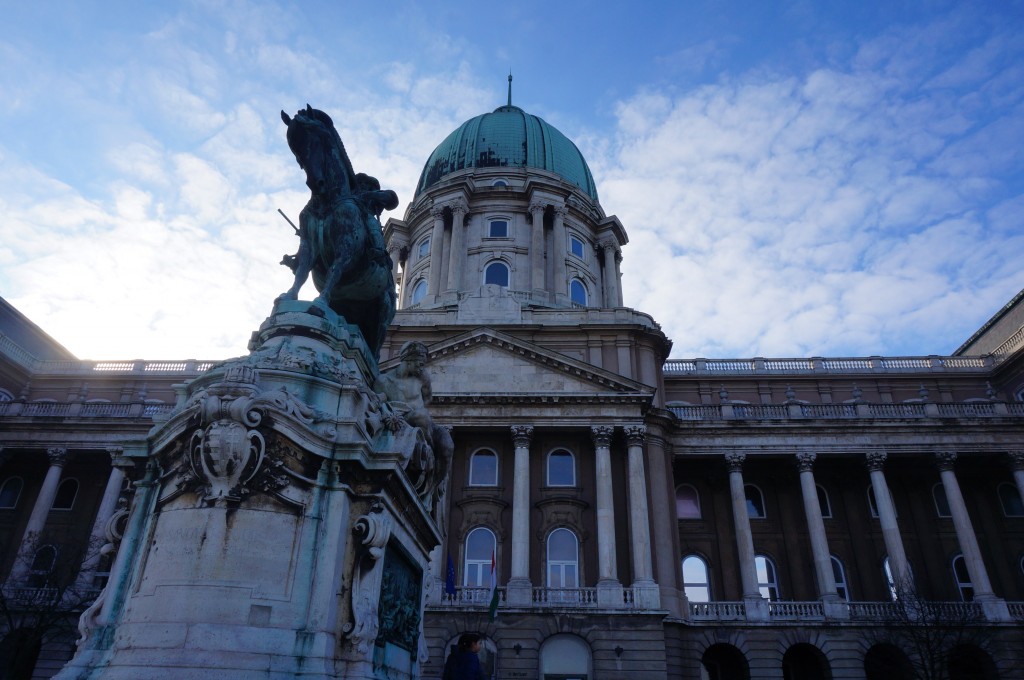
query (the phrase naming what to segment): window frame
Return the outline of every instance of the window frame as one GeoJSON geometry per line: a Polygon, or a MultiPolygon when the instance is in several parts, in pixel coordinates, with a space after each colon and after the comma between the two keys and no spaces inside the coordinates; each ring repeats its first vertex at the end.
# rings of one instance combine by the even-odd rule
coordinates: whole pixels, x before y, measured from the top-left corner
{"type": "Polygon", "coordinates": [[[767,519],[767,513],[766,504],[763,492],[756,484],[744,483],[744,493],[748,516],[749,519],[767,519]],[[757,509],[752,501],[748,492],[749,488],[755,490],[760,501],[760,515],[755,515],[750,512],[752,508],[757,509]]]}
{"type": "Polygon", "coordinates": [[[997,487],[997,494],[1004,517],[1009,518],[1017,518],[1024,517],[1024,499],[1021,498],[1020,492],[1016,485],[1008,482],[1000,482],[997,487]],[[1004,490],[1009,490],[1010,497],[1014,499],[1011,503],[1016,503],[1019,509],[1013,512],[1007,506],[1007,499],[1004,494],[1004,490]]]}
{"type": "Polygon", "coordinates": [[[497,239],[508,240],[512,238],[512,219],[502,216],[495,216],[487,218],[486,231],[484,238],[490,240],[497,239]],[[498,223],[504,223],[505,227],[505,235],[495,235],[493,232],[493,225],[498,223]]]}
{"type": "Polygon", "coordinates": [[[467,532],[463,544],[463,559],[462,564],[463,568],[462,581],[463,587],[470,588],[490,588],[490,569],[492,557],[495,557],[495,570],[497,575],[496,551],[497,547],[497,538],[492,530],[485,526],[477,526],[467,532]],[[470,543],[473,537],[478,531],[490,537],[491,554],[486,555],[486,559],[480,558],[471,558],[470,551],[470,543]],[[471,572],[475,572],[478,577],[476,583],[470,583],[471,572]]]}
{"type": "Polygon", "coordinates": [[[683,483],[676,486],[675,492],[676,508],[676,520],[683,520],[703,519],[702,512],[702,508],[699,491],[694,485],[687,483],[683,483]],[[696,508],[697,515],[689,515],[685,516],[680,514],[679,507],[679,491],[685,487],[692,490],[696,508]]]}
{"type": "Polygon", "coordinates": [[[966,565],[966,561],[962,553],[959,553],[951,559],[951,569],[955,585],[956,585],[961,601],[966,602],[973,602],[975,591],[971,577],[966,565]],[[962,566],[962,574],[958,568],[958,564],[962,566]],[[962,575],[967,580],[962,580],[962,575]]]}
{"type": "Polygon", "coordinates": [[[428,291],[428,284],[426,278],[419,278],[414,284],[410,294],[409,305],[415,305],[423,301],[428,291]]]}
{"type": "Polygon", "coordinates": [[[24,490],[24,481],[22,477],[15,475],[6,478],[0,488],[0,500],[2,500],[5,493],[10,485],[14,483],[18,484],[17,490],[14,496],[13,502],[9,505],[0,505],[0,510],[12,510],[17,508],[21,496],[24,490]]]}
{"type": "Polygon", "coordinates": [[[823,485],[817,483],[815,484],[817,493],[820,514],[823,519],[832,519],[834,516],[830,499],[828,492],[823,485]]]}
{"type": "Polygon", "coordinates": [[[847,578],[845,566],[842,561],[838,556],[831,554],[830,559],[837,593],[841,598],[847,602],[851,602],[849,583],[847,578]]]}
{"type": "Polygon", "coordinates": [[[430,257],[431,236],[427,236],[417,244],[417,261],[430,257]]]}
{"type": "Polygon", "coordinates": [[[545,542],[545,587],[551,589],[580,589],[580,565],[579,538],[573,530],[567,527],[555,527],[549,532],[545,542]],[[552,539],[564,533],[572,537],[575,556],[574,560],[556,560],[552,558],[552,539]],[[559,581],[562,585],[552,587],[552,572],[556,567],[559,572],[559,581]],[[567,568],[571,568],[573,579],[576,585],[565,585],[567,568]]]}
{"type": "Polygon", "coordinates": [[[52,576],[56,566],[59,553],[57,546],[50,544],[45,544],[37,547],[33,554],[32,560],[29,564],[28,581],[30,587],[37,588],[46,588],[50,586],[52,576]],[[37,562],[43,550],[49,550],[52,554],[48,568],[37,567],[37,562]]]}
{"type": "Polygon", "coordinates": [[[82,486],[77,479],[73,477],[69,477],[61,480],[52,501],[50,510],[63,512],[72,511],[77,500],[77,496],[82,486]],[[66,505],[58,505],[58,502],[61,498],[64,489],[69,487],[72,483],[74,486],[74,491],[71,495],[70,502],[66,505]]]}
{"type": "Polygon", "coordinates": [[[939,518],[947,519],[952,518],[952,515],[948,500],[943,483],[940,482],[933,485],[931,489],[931,494],[936,515],[939,518]],[[942,504],[946,507],[943,509],[942,504]],[[941,493],[941,503],[940,500],[940,495],[941,493]]]}
{"type": "Polygon", "coordinates": [[[586,262],[587,243],[585,239],[574,234],[570,233],[569,235],[568,252],[571,256],[578,258],[582,261],[586,262]],[[580,253],[576,253],[574,249],[574,243],[580,243],[580,253]]]}
{"type": "Polygon", "coordinates": [[[498,485],[499,471],[499,458],[497,452],[492,449],[486,447],[482,447],[472,453],[470,457],[468,485],[475,487],[494,487],[498,485]],[[493,481],[478,481],[474,479],[474,462],[479,457],[488,455],[494,459],[493,481]]]}
{"type": "Polygon", "coordinates": [[[569,281],[569,298],[572,303],[585,307],[589,305],[589,292],[585,283],[576,276],[569,281]],[[582,302],[576,299],[574,295],[574,287],[576,287],[582,292],[582,302]]]}
{"type": "Polygon", "coordinates": [[[689,602],[713,602],[712,590],[710,580],[710,571],[708,563],[702,556],[696,553],[689,553],[682,558],[681,563],[681,578],[684,594],[689,602]],[[703,573],[703,582],[699,582],[695,581],[691,582],[687,581],[687,573],[686,565],[689,560],[694,560],[699,563],[703,573]],[[692,589],[703,589],[706,599],[701,600],[692,598],[689,591],[692,589]]]}
{"type": "Polygon", "coordinates": [[[511,269],[505,261],[500,259],[494,259],[487,262],[483,268],[483,285],[496,285],[503,288],[511,288],[511,269]],[[491,269],[496,267],[500,267],[504,269],[506,282],[505,284],[488,282],[489,273],[491,269]]]}
{"type": "Polygon", "coordinates": [[[780,592],[777,566],[769,556],[764,554],[755,554],[755,569],[758,581],[758,588],[763,598],[769,601],[778,601],[780,598],[780,592]],[[765,565],[765,571],[766,579],[762,582],[759,560],[765,565]],[[771,596],[774,590],[774,597],[771,596]]]}
{"type": "Polygon", "coordinates": [[[571,488],[576,486],[577,480],[575,460],[575,455],[567,449],[563,448],[557,448],[550,451],[547,456],[545,463],[545,485],[549,487],[571,488]],[[571,479],[570,483],[556,483],[552,481],[552,471],[551,464],[552,458],[559,454],[565,454],[569,459],[570,463],[571,479]]]}

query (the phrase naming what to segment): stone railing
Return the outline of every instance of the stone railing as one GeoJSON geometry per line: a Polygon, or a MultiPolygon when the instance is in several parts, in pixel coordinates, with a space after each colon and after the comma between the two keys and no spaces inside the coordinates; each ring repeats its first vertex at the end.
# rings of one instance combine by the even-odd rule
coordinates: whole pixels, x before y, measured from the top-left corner
{"type": "Polygon", "coordinates": [[[533,589],[532,600],[534,606],[547,607],[592,608],[598,608],[597,588],[562,588],[558,589],[538,587],[533,589]]]}
{"type": "MultiPolygon", "coordinates": [[[[832,621],[849,621],[853,623],[874,622],[896,622],[910,626],[914,620],[913,611],[901,611],[896,602],[860,602],[838,603],[838,618],[835,606],[828,616],[824,605],[821,601],[769,601],[768,605],[769,622],[780,622],[824,621],[827,617],[832,621]],[[844,609],[849,616],[840,614],[844,609]]],[[[923,603],[929,613],[921,619],[921,625],[931,625],[936,620],[947,620],[953,622],[974,621],[985,622],[985,613],[981,605],[975,602],[929,602],[923,603]]],[[[747,613],[744,603],[735,601],[717,601],[700,603],[689,602],[690,621],[718,622],[747,621],[747,613]]],[[[1017,621],[1024,621],[1024,602],[1007,602],[1007,606],[1011,617],[1017,621]]]]}
{"type": "MultiPolygon", "coordinates": [[[[657,609],[649,602],[650,598],[639,597],[634,588],[626,586],[621,589],[621,600],[615,595],[615,603],[599,602],[598,589],[594,587],[566,588],[554,588],[536,587],[532,588],[530,602],[526,607],[542,609],[612,609],[639,610],[645,607],[657,609]]],[[[454,594],[442,593],[439,605],[446,608],[487,608],[490,603],[490,589],[485,587],[457,587],[454,594]]],[[[499,609],[508,606],[507,591],[505,587],[498,587],[499,609]]]]}
{"type": "MultiPolygon", "coordinates": [[[[477,607],[488,608],[491,601],[491,591],[489,587],[457,587],[454,594],[442,593],[440,604],[446,607],[477,607]]],[[[506,588],[497,587],[500,608],[506,601],[506,588]]]]}
{"type": "Polygon", "coordinates": [[[681,421],[825,419],[902,419],[1024,417],[1024,403],[984,402],[965,402],[960,403],[839,404],[816,404],[760,405],[727,403],[715,405],[691,405],[669,406],[669,410],[681,421]]]}
{"type": "Polygon", "coordinates": [[[706,602],[702,603],[690,602],[690,619],[697,621],[745,621],[747,617],[744,602],[706,602]]]}
{"type": "Polygon", "coordinates": [[[983,372],[992,367],[996,361],[992,356],[978,357],[950,357],[931,356],[925,357],[810,358],[770,359],[765,358],[712,360],[708,359],[669,360],[664,363],[664,375],[669,376],[708,376],[754,374],[758,375],[783,374],[833,374],[906,372],[983,372]]]}
{"type": "Polygon", "coordinates": [[[1020,622],[1024,622],[1024,602],[1008,602],[1007,605],[1010,615],[1013,619],[1020,622]]]}
{"type": "Polygon", "coordinates": [[[821,620],[825,618],[824,610],[822,602],[818,601],[796,602],[770,601],[768,604],[769,615],[771,620],[791,620],[795,621],[810,620],[821,620]]]}
{"type": "Polygon", "coordinates": [[[32,402],[13,401],[0,403],[0,417],[48,417],[71,418],[151,418],[169,413],[174,409],[174,404],[148,404],[140,402],[122,403],[48,402],[50,401],[32,402]]]}

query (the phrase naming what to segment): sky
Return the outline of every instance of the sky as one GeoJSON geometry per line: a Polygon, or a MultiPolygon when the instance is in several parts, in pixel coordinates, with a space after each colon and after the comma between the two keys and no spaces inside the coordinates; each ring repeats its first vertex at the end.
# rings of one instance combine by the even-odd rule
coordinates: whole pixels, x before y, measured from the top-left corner
{"type": "Polygon", "coordinates": [[[604,211],[618,216],[629,234],[622,264],[625,303],[654,317],[673,341],[672,358],[949,355],[1024,286],[1024,1],[687,0],[629,3],[575,1],[499,3],[387,2],[123,2],[116,0],[29,3],[0,0],[0,294],[81,359],[217,359],[239,355],[292,276],[278,261],[298,243],[278,209],[295,218],[309,195],[286,142],[279,111],[294,112],[308,103],[332,115],[357,170],[373,175],[400,195],[400,219],[428,154],[461,122],[505,104],[508,71],[512,70],[514,104],[545,119],[577,143],[593,172],[604,211]]]}

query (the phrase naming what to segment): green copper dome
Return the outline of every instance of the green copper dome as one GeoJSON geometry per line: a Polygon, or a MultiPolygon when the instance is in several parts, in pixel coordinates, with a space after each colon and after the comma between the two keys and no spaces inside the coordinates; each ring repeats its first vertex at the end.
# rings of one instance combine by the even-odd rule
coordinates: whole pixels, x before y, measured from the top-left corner
{"type": "Polygon", "coordinates": [[[597,192],[589,167],[575,144],[559,131],[540,118],[530,114],[515,106],[507,105],[468,120],[449,135],[433,152],[427,160],[417,186],[417,196],[450,173],[470,168],[502,167],[517,168],[532,167],[552,172],[578,187],[597,202],[597,192]]]}

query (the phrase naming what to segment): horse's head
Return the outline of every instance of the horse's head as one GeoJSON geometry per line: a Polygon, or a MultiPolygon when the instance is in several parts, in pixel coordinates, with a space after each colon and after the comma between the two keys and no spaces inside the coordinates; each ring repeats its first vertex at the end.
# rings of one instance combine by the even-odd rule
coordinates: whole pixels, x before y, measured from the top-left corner
{"type": "Polygon", "coordinates": [[[323,194],[335,189],[349,190],[349,183],[345,169],[341,167],[339,150],[343,154],[340,140],[328,115],[307,105],[306,109],[298,111],[294,117],[290,117],[282,110],[281,117],[287,128],[287,142],[299,165],[306,173],[306,184],[314,194],[323,194]]]}

